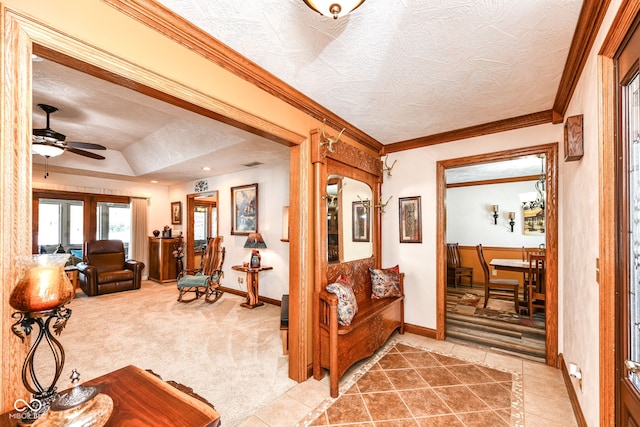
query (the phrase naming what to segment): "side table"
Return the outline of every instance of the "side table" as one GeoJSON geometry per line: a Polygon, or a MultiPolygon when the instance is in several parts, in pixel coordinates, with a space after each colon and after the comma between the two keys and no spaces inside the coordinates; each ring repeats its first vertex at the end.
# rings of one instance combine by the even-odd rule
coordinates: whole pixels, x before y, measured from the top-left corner
{"type": "MultiPolygon", "coordinates": [[[[166,382],[156,375],[131,365],[125,367],[83,383],[83,385],[99,387],[101,393],[108,395],[113,401],[113,412],[104,427],[129,426],[133,427],[156,426],[189,427],[218,427],[220,423],[220,416],[210,403],[196,394],[188,387],[172,382],[166,382]]],[[[19,415],[14,411],[0,415],[0,427],[13,427],[18,425],[19,415]]]]}
{"type": "Polygon", "coordinates": [[[259,301],[259,271],[272,270],[274,267],[264,266],[256,268],[240,265],[232,266],[233,270],[246,272],[247,292],[247,299],[246,303],[242,303],[241,306],[251,309],[263,305],[263,303],[259,301]]]}

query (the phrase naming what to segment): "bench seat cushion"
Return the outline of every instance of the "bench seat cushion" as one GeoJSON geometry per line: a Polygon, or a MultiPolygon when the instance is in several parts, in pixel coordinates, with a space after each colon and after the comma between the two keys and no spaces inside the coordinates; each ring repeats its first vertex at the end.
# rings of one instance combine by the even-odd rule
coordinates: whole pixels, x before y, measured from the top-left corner
{"type": "Polygon", "coordinates": [[[112,271],[107,271],[98,273],[98,284],[117,282],[130,281],[134,279],[134,271],[130,270],[114,270],[112,271]]]}

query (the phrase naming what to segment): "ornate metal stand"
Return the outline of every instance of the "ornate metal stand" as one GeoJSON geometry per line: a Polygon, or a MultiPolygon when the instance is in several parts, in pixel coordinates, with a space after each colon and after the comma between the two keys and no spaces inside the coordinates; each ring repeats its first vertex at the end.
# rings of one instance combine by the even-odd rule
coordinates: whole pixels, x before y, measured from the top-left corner
{"type": "Polygon", "coordinates": [[[30,335],[34,324],[38,325],[39,331],[24,362],[22,372],[22,380],[25,387],[33,395],[33,399],[21,416],[23,422],[34,421],[48,410],[51,403],[57,396],[55,385],[61,374],[64,365],[65,355],[62,345],[52,334],[51,327],[57,336],[61,334],[72,311],[63,306],[51,310],[35,312],[14,312],[12,316],[16,321],[12,326],[12,332],[24,342],[25,337],[30,335]],[[53,355],[55,362],[55,375],[50,385],[46,389],[42,386],[36,375],[34,367],[34,356],[44,337],[53,355]]]}

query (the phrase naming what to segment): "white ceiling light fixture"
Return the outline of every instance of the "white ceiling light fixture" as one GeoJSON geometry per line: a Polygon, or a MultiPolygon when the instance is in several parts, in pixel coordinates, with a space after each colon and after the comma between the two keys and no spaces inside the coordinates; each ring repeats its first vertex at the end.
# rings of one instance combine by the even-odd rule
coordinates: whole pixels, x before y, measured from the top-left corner
{"type": "Polygon", "coordinates": [[[366,0],[303,0],[308,7],[325,16],[335,19],[347,15],[361,5],[366,0]]]}
{"type": "Polygon", "coordinates": [[[41,155],[48,158],[51,157],[55,157],[61,155],[65,151],[63,148],[51,143],[32,143],[32,153],[41,155]]]}

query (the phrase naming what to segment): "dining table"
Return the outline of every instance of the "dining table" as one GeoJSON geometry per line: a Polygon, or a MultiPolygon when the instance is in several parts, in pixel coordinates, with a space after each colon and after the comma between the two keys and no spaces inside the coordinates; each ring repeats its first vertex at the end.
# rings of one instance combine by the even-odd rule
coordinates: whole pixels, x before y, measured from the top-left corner
{"type": "Polygon", "coordinates": [[[520,259],[513,259],[509,258],[505,259],[499,258],[495,258],[490,261],[489,265],[498,270],[502,270],[518,272],[526,273],[529,269],[529,261],[520,259]]]}

